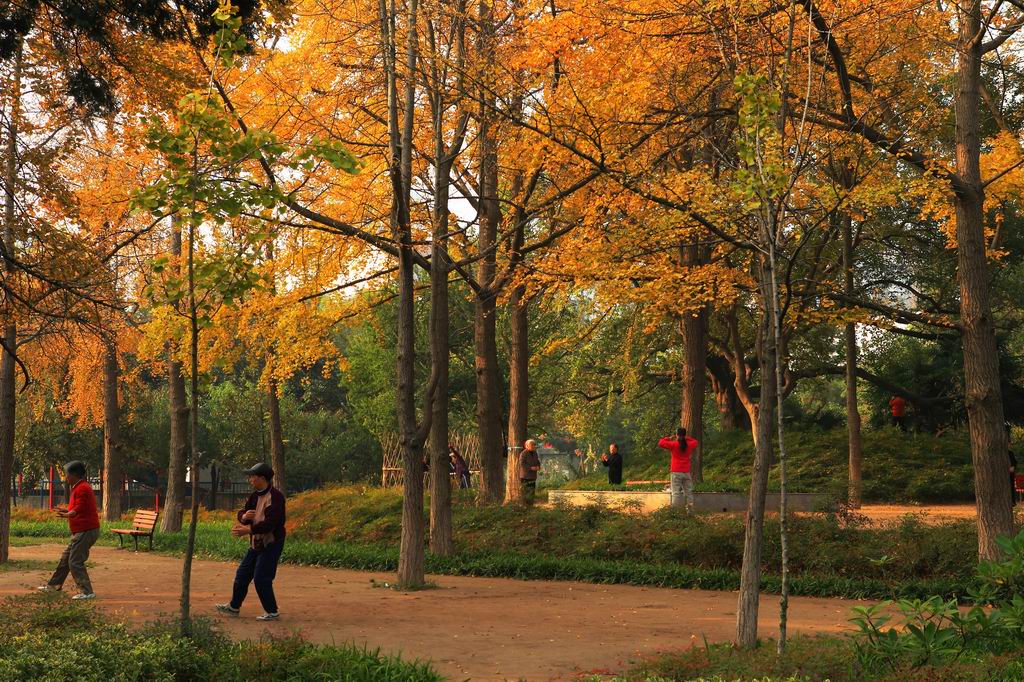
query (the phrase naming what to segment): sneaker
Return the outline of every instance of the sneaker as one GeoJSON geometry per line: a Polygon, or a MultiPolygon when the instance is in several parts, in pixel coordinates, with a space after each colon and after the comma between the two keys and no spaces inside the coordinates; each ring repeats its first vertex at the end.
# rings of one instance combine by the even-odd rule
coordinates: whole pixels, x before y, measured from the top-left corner
{"type": "Polygon", "coordinates": [[[61,589],[48,584],[35,588],[40,592],[49,593],[61,591],[59,590],[61,589]]]}
{"type": "Polygon", "coordinates": [[[91,593],[81,593],[77,594],[72,597],[73,600],[88,600],[95,599],[96,596],[95,593],[89,592],[91,593]]]}
{"type": "Polygon", "coordinates": [[[221,604],[216,604],[215,606],[216,610],[222,613],[233,615],[239,615],[240,610],[231,606],[230,603],[225,603],[221,604]]]}
{"type": "Polygon", "coordinates": [[[261,621],[270,621],[279,619],[279,615],[278,611],[273,613],[265,613],[259,616],[257,616],[256,620],[261,621]]]}

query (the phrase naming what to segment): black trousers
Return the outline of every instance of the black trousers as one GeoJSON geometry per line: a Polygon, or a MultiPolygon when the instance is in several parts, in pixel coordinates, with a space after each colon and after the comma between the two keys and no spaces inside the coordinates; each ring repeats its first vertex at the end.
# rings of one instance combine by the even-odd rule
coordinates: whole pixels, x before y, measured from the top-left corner
{"type": "Polygon", "coordinates": [[[278,613],[278,607],[273,588],[273,583],[284,544],[284,539],[273,542],[260,552],[250,548],[238,567],[234,581],[231,606],[236,609],[240,608],[247,595],[250,583],[254,584],[257,594],[264,609],[268,613],[278,613]]]}

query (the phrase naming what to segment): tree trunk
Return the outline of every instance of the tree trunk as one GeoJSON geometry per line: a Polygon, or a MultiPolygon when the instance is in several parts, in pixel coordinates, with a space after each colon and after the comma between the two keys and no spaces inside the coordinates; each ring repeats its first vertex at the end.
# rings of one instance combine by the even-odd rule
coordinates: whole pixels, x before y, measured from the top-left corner
{"type": "Polygon", "coordinates": [[[679,324],[684,356],[681,370],[682,386],[681,423],[688,433],[700,443],[693,453],[691,472],[694,482],[703,481],[702,470],[704,437],[703,432],[703,414],[706,383],[707,338],[706,333],[706,310],[702,308],[696,315],[685,314],[679,324]]]}
{"type": "Polygon", "coordinates": [[[737,395],[732,372],[727,361],[718,356],[714,355],[707,359],[708,374],[719,415],[719,426],[721,431],[730,431],[750,428],[749,419],[737,395]]]}
{"type": "MultiPolygon", "coordinates": [[[[496,318],[496,292],[491,289],[495,276],[497,234],[501,220],[501,211],[498,194],[498,152],[494,117],[487,104],[481,104],[479,112],[479,223],[478,252],[483,255],[477,266],[477,281],[481,289],[476,296],[474,308],[474,339],[477,398],[476,412],[482,473],[480,483],[480,502],[498,503],[503,497],[503,452],[500,403],[501,381],[497,357],[496,318]]],[[[482,60],[487,63],[494,58],[494,23],[493,8],[487,0],[480,1],[479,53],[482,60]]],[[[483,87],[480,96],[493,101],[493,96],[483,87]]]]}
{"type": "Polygon", "coordinates": [[[435,114],[435,156],[442,160],[436,165],[433,246],[431,261],[431,339],[430,344],[433,370],[436,374],[435,394],[433,401],[429,451],[431,455],[430,538],[430,549],[435,555],[448,556],[454,552],[452,521],[450,463],[448,452],[449,432],[449,376],[450,370],[449,325],[449,267],[447,252],[447,235],[449,227],[449,197],[450,167],[444,142],[441,116],[443,112],[438,110],[435,114]]]}
{"type": "MultiPolygon", "coordinates": [[[[199,325],[195,283],[195,263],[196,221],[194,216],[190,216],[188,231],[187,280],[188,292],[188,304],[190,327],[190,380],[191,398],[190,415],[190,450],[189,454],[191,487],[191,515],[188,532],[182,575],[182,585],[180,602],[181,618],[180,632],[185,637],[191,635],[190,600],[191,570],[194,552],[199,508],[199,454],[198,431],[198,363],[199,325]]],[[[197,165],[197,152],[193,152],[193,163],[197,165]]]]}
{"type": "Polygon", "coordinates": [[[526,297],[525,287],[519,286],[513,291],[509,304],[511,310],[509,391],[510,408],[508,428],[508,454],[505,499],[506,504],[519,502],[522,495],[519,473],[519,456],[527,436],[529,413],[529,363],[530,359],[529,340],[529,301],[526,297]]]}
{"type": "Polygon", "coordinates": [[[766,492],[772,456],[772,431],[777,388],[775,344],[768,313],[772,271],[767,257],[761,254],[759,266],[759,294],[762,313],[758,331],[758,353],[760,364],[761,392],[757,406],[754,433],[755,453],[746,519],[740,590],[738,600],[736,645],[747,650],[756,646],[766,492]]]}
{"type": "MultiPolygon", "coordinates": [[[[702,305],[698,312],[684,314],[679,322],[683,359],[681,368],[682,394],[680,418],[681,424],[699,444],[692,455],[691,474],[694,482],[702,482],[703,424],[703,412],[706,387],[707,353],[707,307],[702,305]]],[[[687,269],[700,265],[703,260],[700,245],[680,245],[680,268],[687,269]]]]}
{"type": "MultiPolygon", "coordinates": [[[[848,321],[844,332],[846,361],[845,375],[846,381],[846,403],[848,434],[848,506],[853,509],[860,509],[862,502],[862,452],[861,423],[857,400],[857,372],[858,356],[856,324],[848,321]]],[[[854,296],[854,275],[852,219],[848,214],[842,217],[844,245],[843,255],[844,277],[844,288],[847,296],[854,296]]]]}
{"type": "Polygon", "coordinates": [[[991,275],[988,266],[984,230],[984,195],[980,167],[979,102],[981,82],[981,42],[982,0],[968,0],[960,5],[959,70],[958,88],[954,105],[956,122],[956,168],[965,186],[955,191],[958,278],[964,359],[965,395],[974,471],[978,525],[978,551],[981,560],[996,559],[1000,554],[996,539],[1013,534],[1014,528],[1008,480],[1007,444],[1000,384],[999,360],[990,305],[989,282],[991,275]]]}
{"type": "Polygon", "coordinates": [[[269,424],[269,434],[271,457],[271,466],[274,472],[273,483],[282,493],[286,492],[285,452],[278,391],[278,385],[276,380],[271,380],[268,390],[269,424]]]}
{"type": "MultiPolygon", "coordinates": [[[[403,500],[400,551],[397,580],[401,588],[415,588],[424,584],[423,444],[426,434],[422,432],[416,420],[414,283],[411,204],[413,128],[416,98],[418,0],[408,2],[406,28],[407,32],[403,112],[400,121],[396,64],[397,60],[396,16],[389,10],[385,0],[379,1],[382,26],[382,43],[387,95],[389,138],[389,176],[392,187],[392,205],[391,222],[393,237],[398,246],[397,355],[397,417],[403,452],[403,500]]],[[[432,417],[429,410],[425,418],[429,421],[432,417]]]]}
{"type": "MultiPolygon", "coordinates": [[[[17,351],[17,329],[12,312],[8,309],[9,321],[4,326],[4,346],[0,354],[0,563],[6,563],[9,557],[10,535],[11,494],[13,483],[16,404],[15,389],[15,355],[17,351]]],[[[3,237],[6,252],[12,257],[15,253],[16,242],[15,235],[15,191],[17,180],[17,151],[21,106],[22,45],[20,40],[15,51],[11,90],[11,103],[8,127],[5,172],[5,211],[3,237]]],[[[15,272],[14,264],[8,258],[3,265],[6,278],[11,279],[15,272]]]]}
{"type": "Polygon", "coordinates": [[[415,394],[415,338],[413,265],[411,256],[410,233],[401,229],[402,249],[399,259],[399,272],[397,372],[398,417],[403,450],[403,498],[400,552],[398,571],[398,584],[403,588],[413,588],[424,584],[423,449],[422,444],[417,437],[415,394]]]}
{"type": "MultiPolygon", "coordinates": [[[[173,351],[168,349],[167,369],[168,379],[170,429],[169,440],[169,456],[167,474],[167,481],[161,531],[167,533],[181,531],[184,507],[185,487],[185,472],[188,455],[188,431],[189,415],[182,364],[174,359],[173,351]]],[[[172,219],[170,250],[173,261],[178,268],[182,249],[180,225],[176,219],[172,219]]]]}
{"type": "Polygon", "coordinates": [[[123,512],[121,495],[123,474],[123,447],[120,426],[120,408],[118,396],[119,366],[116,347],[113,342],[108,342],[105,348],[103,369],[104,454],[102,503],[104,519],[108,521],[119,520],[123,512]]]}

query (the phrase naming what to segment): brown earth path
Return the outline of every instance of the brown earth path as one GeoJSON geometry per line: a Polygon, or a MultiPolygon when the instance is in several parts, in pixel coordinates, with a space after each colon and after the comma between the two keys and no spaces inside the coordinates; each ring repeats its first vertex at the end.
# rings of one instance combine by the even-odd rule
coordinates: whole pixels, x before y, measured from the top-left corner
{"type": "MultiPolygon", "coordinates": [[[[390,581],[394,575],[322,568],[281,565],[275,585],[283,618],[278,623],[260,624],[254,618],[262,611],[252,590],[239,618],[218,617],[225,631],[236,638],[258,638],[266,632],[280,636],[296,632],[313,641],[327,643],[353,642],[407,658],[432,659],[437,669],[451,680],[571,679],[581,671],[622,671],[631,660],[708,641],[729,641],[734,634],[736,593],[580,583],[441,576],[430,577],[440,588],[407,594],[371,586],[371,580],[390,581]]],[[[135,553],[107,547],[94,547],[90,561],[98,607],[130,622],[144,622],[176,611],[180,584],[181,559],[143,552],[135,553]]],[[[798,597],[791,599],[790,633],[834,633],[846,629],[849,610],[859,601],[798,597]]],[[[212,604],[228,599],[235,565],[217,561],[196,561],[193,566],[193,613],[214,615],[212,604]]],[[[0,596],[21,594],[46,581],[47,573],[36,571],[0,572],[0,596]]],[[[13,560],[56,560],[62,548],[53,544],[11,548],[13,560]]],[[[762,598],[761,627],[763,636],[771,636],[778,622],[778,597],[762,598]]]]}

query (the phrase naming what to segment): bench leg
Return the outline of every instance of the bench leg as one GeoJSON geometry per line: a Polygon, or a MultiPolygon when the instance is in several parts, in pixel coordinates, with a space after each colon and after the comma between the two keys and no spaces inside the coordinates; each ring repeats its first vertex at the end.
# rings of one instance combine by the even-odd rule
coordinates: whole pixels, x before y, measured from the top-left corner
{"type": "Polygon", "coordinates": [[[123,534],[118,533],[117,536],[119,540],[119,549],[123,549],[123,534]]]}
{"type": "Polygon", "coordinates": [[[133,538],[135,542],[135,552],[138,552],[138,537],[137,535],[133,535],[133,538]]]}
{"type": "Polygon", "coordinates": [[[149,548],[151,552],[153,549],[153,535],[152,532],[149,536],[149,548]]]}

